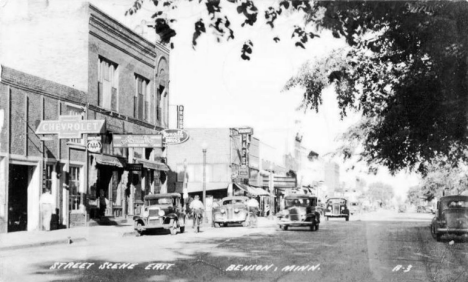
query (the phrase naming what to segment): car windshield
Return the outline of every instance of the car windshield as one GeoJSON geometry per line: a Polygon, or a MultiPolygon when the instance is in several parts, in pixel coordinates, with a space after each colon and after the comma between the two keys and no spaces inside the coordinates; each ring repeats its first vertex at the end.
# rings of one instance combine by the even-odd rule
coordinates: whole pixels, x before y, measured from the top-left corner
{"type": "Polygon", "coordinates": [[[468,208],[468,201],[458,200],[452,200],[444,203],[444,208],[468,208]]]}
{"type": "Polygon", "coordinates": [[[329,199],[328,202],[328,204],[345,204],[345,200],[343,199],[329,199]]]}
{"type": "Polygon", "coordinates": [[[172,205],[173,203],[173,198],[160,198],[156,199],[148,199],[145,201],[147,206],[156,205],[172,205]]]}
{"type": "Polygon", "coordinates": [[[240,204],[244,203],[244,201],[240,199],[231,199],[223,201],[223,205],[236,204],[240,204]]]}
{"type": "Polygon", "coordinates": [[[310,204],[310,200],[308,199],[286,199],[285,202],[285,204],[287,207],[292,206],[309,206],[310,204]]]}

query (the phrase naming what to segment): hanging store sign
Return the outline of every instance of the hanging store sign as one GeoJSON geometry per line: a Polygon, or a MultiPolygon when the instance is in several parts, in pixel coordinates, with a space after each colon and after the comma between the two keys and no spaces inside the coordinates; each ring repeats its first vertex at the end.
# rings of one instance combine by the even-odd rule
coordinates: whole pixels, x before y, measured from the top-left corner
{"type": "Polygon", "coordinates": [[[113,134],[113,147],[116,148],[160,148],[162,147],[163,136],[159,134],[155,135],[127,135],[113,134]]]}
{"type": "Polygon", "coordinates": [[[167,129],[162,131],[161,131],[163,138],[163,143],[166,145],[175,145],[180,144],[186,142],[189,138],[189,136],[187,132],[183,130],[179,129],[167,129]]]}
{"type": "Polygon", "coordinates": [[[77,138],[81,138],[83,134],[87,133],[96,134],[103,133],[105,126],[105,120],[82,120],[82,115],[61,115],[58,120],[42,120],[38,126],[35,133],[38,134],[58,134],[58,139],[77,138]]]}
{"type": "Polygon", "coordinates": [[[99,136],[88,136],[87,141],[87,150],[94,153],[98,153],[101,152],[102,146],[101,137],[99,136]]]}
{"type": "Polygon", "coordinates": [[[249,178],[249,167],[246,165],[242,165],[239,167],[238,176],[241,179],[245,179],[249,178]]]}
{"type": "Polygon", "coordinates": [[[126,170],[131,171],[142,171],[143,169],[143,164],[137,163],[139,164],[133,163],[127,163],[125,167],[126,170]]]}

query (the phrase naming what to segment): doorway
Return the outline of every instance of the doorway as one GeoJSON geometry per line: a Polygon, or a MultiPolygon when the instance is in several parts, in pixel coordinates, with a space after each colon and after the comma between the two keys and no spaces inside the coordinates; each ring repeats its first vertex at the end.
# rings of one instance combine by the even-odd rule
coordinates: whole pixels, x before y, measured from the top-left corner
{"type": "Polygon", "coordinates": [[[28,187],[30,183],[31,179],[31,167],[24,165],[18,165],[10,164],[9,169],[9,176],[8,199],[8,232],[23,231],[27,231],[28,207],[28,187]]]}

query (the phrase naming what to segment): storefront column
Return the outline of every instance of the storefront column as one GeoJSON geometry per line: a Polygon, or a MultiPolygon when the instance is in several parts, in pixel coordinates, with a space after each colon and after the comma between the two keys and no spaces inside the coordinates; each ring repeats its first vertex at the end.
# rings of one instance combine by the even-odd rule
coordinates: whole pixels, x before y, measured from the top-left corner
{"type": "MultiPolygon", "coordinates": [[[[129,174],[129,184],[130,194],[128,203],[128,207],[127,212],[128,210],[128,215],[133,215],[134,213],[134,205],[135,191],[133,183],[134,180],[132,179],[135,177],[132,171],[130,171],[129,174]]],[[[128,163],[133,163],[134,161],[134,148],[128,148],[128,163]]]]}

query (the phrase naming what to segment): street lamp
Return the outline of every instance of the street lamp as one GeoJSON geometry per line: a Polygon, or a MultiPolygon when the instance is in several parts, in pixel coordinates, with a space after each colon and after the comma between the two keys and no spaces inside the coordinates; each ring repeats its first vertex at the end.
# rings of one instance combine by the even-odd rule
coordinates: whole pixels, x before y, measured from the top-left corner
{"type": "Polygon", "coordinates": [[[205,221],[206,223],[207,221],[206,214],[206,158],[207,146],[208,146],[206,142],[204,142],[202,143],[203,161],[203,200],[205,216],[204,215],[205,221]]]}

